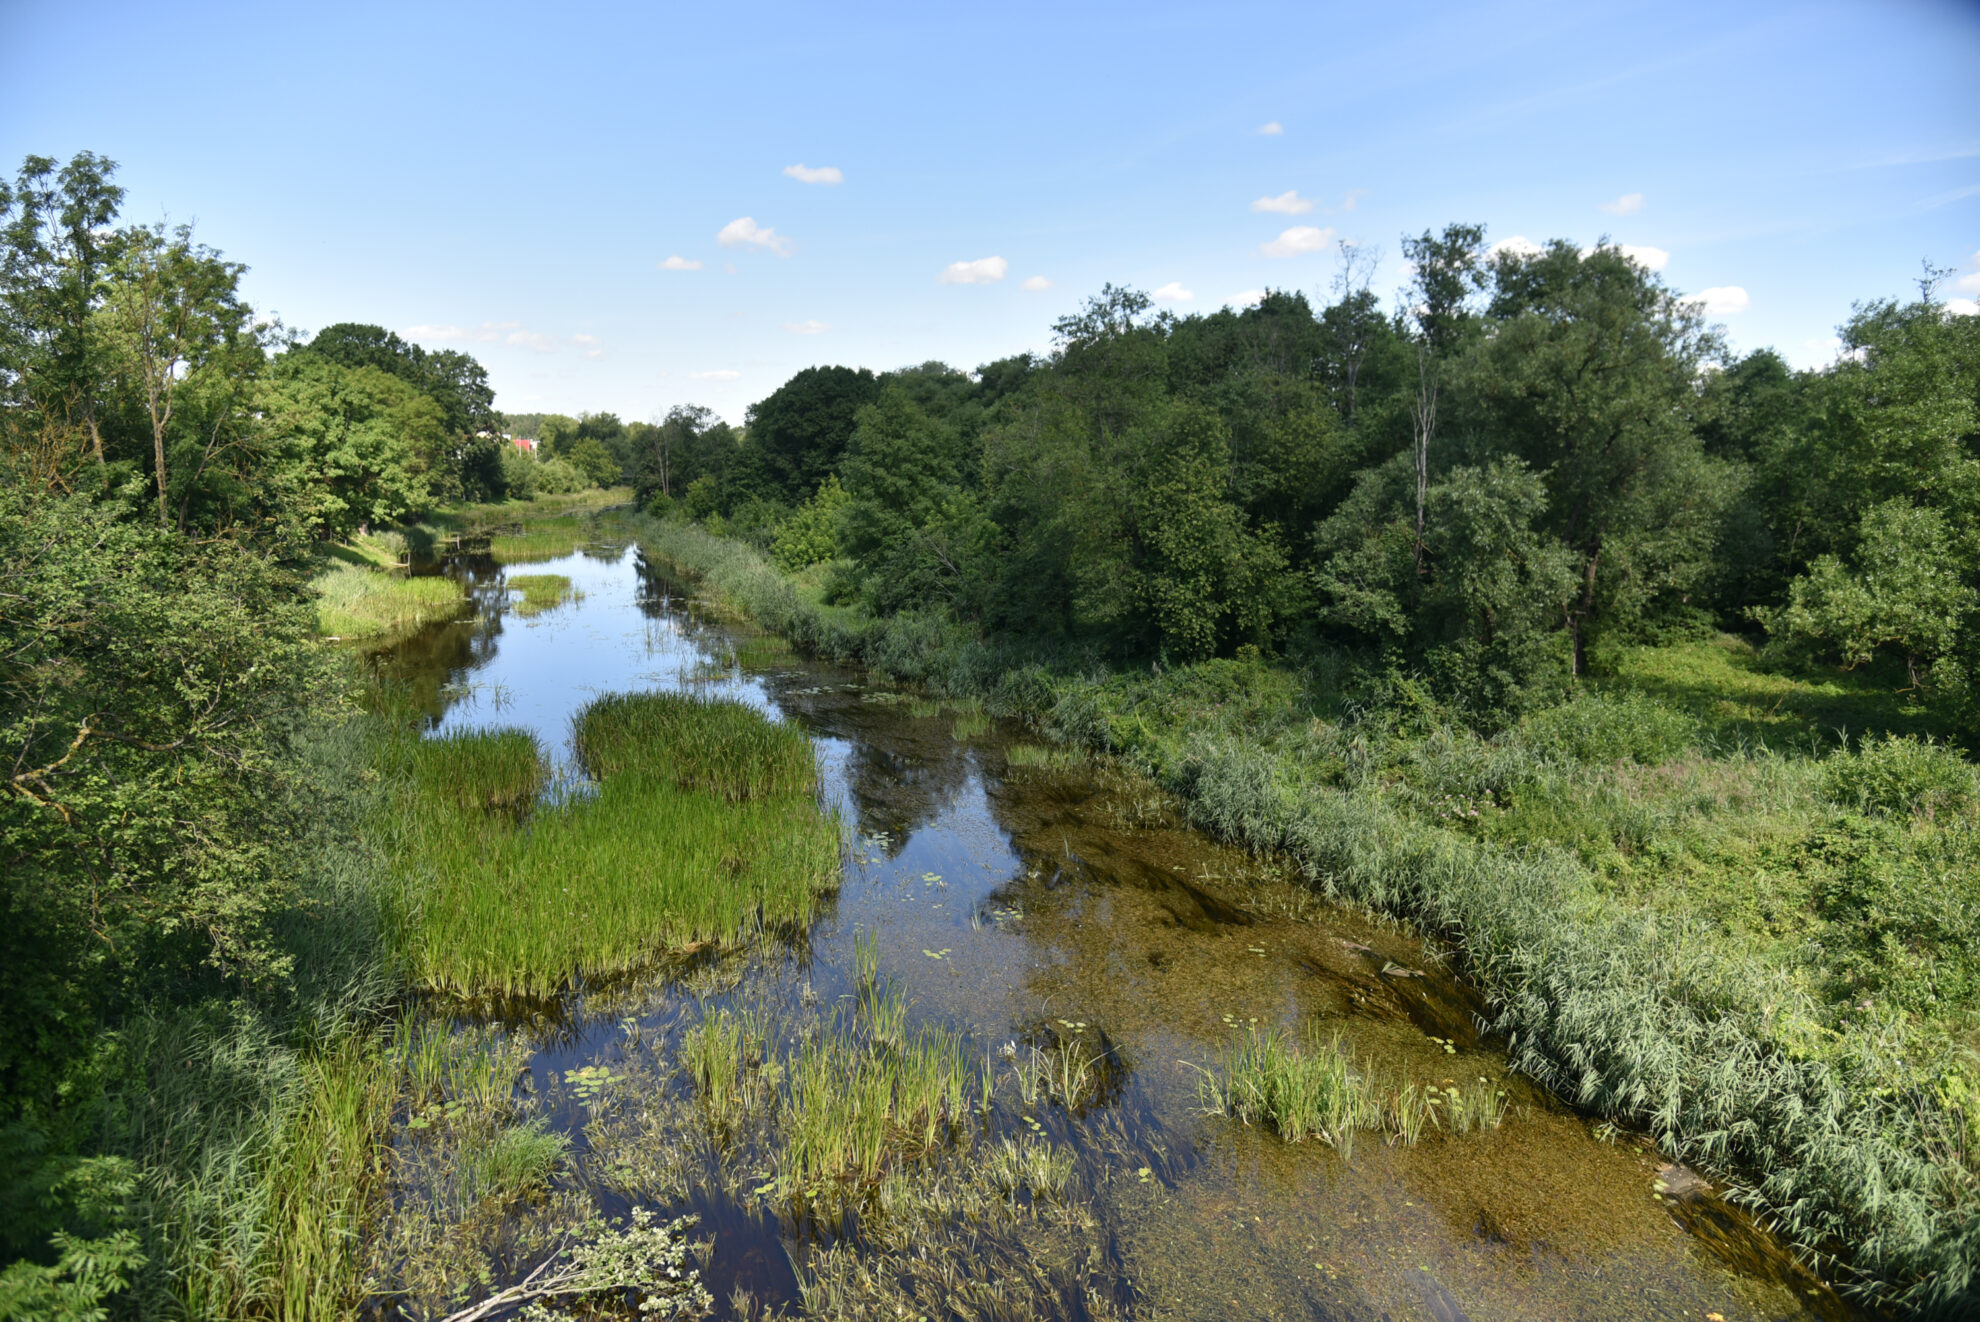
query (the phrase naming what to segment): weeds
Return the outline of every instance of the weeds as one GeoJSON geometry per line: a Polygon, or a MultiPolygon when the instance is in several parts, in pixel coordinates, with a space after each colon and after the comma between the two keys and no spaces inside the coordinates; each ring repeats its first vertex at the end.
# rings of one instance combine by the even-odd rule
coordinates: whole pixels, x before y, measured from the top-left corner
{"type": "Polygon", "coordinates": [[[680,790],[716,795],[735,803],[813,793],[818,783],[815,756],[809,738],[795,725],[772,721],[755,709],[738,702],[680,693],[644,693],[603,696],[581,710],[573,721],[573,743],[586,770],[603,780],[626,773],[664,779],[680,790]]]}

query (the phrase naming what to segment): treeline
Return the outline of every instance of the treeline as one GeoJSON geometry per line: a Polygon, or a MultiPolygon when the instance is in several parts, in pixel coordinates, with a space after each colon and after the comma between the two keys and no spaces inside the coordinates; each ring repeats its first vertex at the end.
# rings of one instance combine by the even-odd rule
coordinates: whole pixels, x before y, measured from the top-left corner
{"type": "Polygon", "coordinates": [[[1770,349],[1733,357],[1699,308],[1613,246],[1492,252],[1481,226],[1454,225],[1404,242],[1415,283],[1396,311],[1349,278],[1319,310],[1299,293],[1273,292],[1252,308],[1178,317],[1113,286],[1058,323],[1050,357],[1020,356],[965,373],[935,362],[883,374],[834,366],[806,369],[751,409],[742,434],[688,408],[641,432],[625,465],[642,501],[757,540],[791,568],[827,563],[826,596],[885,612],[938,609],[1003,631],[1130,661],[1347,649],[1374,668],[1423,676],[1445,700],[1492,720],[1557,694],[1572,675],[1601,671],[1608,648],[1720,629],[1765,630],[1775,645],[1846,665],[1886,665],[1893,683],[1963,701],[1980,658],[1980,540],[1970,513],[1979,494],[1980,321],[1936,306],[1929,272],[1919,299],[1860,304],[1831,367],[1794,372],[1770,349]]]}
{"type": "Polygon", "coordinates": [[[585,438],[569,453],[554,444],[544,462],[507,442],[484,366],[462,351],[424,349],[377,325],[338,323],[306,339],[255,313],[240,294],[244,267],[196,240],[189,226],[117,225],[122,196],[109,161],[84,152],[65,165],[31,156],[11,183],[0,181],[4,306],[0,319],[0,480],[19,488],[89,494],[182,534],[228,537],[300,553],[312,541],[342,538],[359,528],[413,518],[443,504],[568,491],[616,481],[619,466],[585,438]]]}

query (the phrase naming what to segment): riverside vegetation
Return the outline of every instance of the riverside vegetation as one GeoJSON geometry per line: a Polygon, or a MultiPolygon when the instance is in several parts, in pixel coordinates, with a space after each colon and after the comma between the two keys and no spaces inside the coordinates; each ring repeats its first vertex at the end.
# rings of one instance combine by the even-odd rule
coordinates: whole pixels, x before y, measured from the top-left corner
{"type": "MultiPolygon", "coordinates": [[[[0,1028],[0,1316],[322,1317],[388,1290],[441,1316],[525,1256],[570,1291],[519,1303],[582,1309],[624,1289],[689,1314],[695,1226],[644,1217],[719,1152],[717,1181],[786,1201],[799,1222],[859,1216],[873,1233],[814,1254],[805,1305],[820,1315],[885,1315],[981,1287],[985,1267],[1052,1309],[1112,1310],[1076,1194],[1093,1181],[1020,1106],[1077,1111],[1100,1066],[1055,1035],[998,1067],[980,1045],[918,1029],[876,972],[852,1008],[784,1024],[686,1008],[669,1040],[634,1044],[628,1066],[520,1094],[500,1041],[434,1029],[415,1000],[539,999],[697,943],[801,924],[838,872],[839,829],[817,810],[800,735],[731,706],[641,695],[600,699],[573,731],[587,781],[557,784],[530,736],[495,730],[423,741],[324,635],[384,637],[466,608],[452,581],[410,572],[438,546],[472,543],[515,563],[570,553],[626,481],[642,548],[800,649],[921,686],[965,738],[993,715],[1134,764],[1220,836],[1287,860],[1319,893],[1408,920],[1453,950],[1516,1065],[1569,1100],[1728,1177],[1780,1232],[1871,1302],[1954,1317],[1971,1308],[1980,1256],[1976,715],[1980,325],[1921,297],[1864,304],[1834,366],[1797,374],[1766,350],[1733,359],[1690,304],[1612,246],[1490,253],[1477,226],[1406,240],[1419,287],[1384,313],[1353,251],[1326,307],[1280,291],[1248,309],[1176,319],[1113,287],[1058,324],[1054,353],[957,370],[810,368],[753,407],[744,429],[684,408],[658,423],[499,414],[479,364],[358,324],[297,338],[254,319],[232,264],[181,229],[118,224],[110,162],[29,158],[0,200],[0,648],[8,746],[0,1028]],[[608,1226],[550,1175],[573,1159],[546,1116],[582,1106],[592,1153],[642,1215],[608,1226]]],[[[1331,1044],[1247,1031],[1205,1080],[1204,1104],[1301,1140],[1497,1123],[1497,1090],[1422,1093],[1331,1044]]],[[[565,586],[518,583],[525,611],[565,599],[565,586]]]]}

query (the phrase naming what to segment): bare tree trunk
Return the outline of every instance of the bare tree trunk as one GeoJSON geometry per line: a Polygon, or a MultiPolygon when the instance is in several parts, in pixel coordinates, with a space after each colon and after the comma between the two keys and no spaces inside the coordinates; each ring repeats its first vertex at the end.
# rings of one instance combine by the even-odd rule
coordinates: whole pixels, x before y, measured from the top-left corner
{"type": "Polygon", "coordinates": [[[1410,408],[1415,436],[1416,507],[1414,561],[1417,574],[1422,575],[1425,532],[1425,515],[1429,466],[1428,462],[1429,448],[1436,421],[1437,390],[1436,367],[1432,353],[1427,345],[1419,344],[1417,350],[1419,373],[1419,391],[1410,408]]]}

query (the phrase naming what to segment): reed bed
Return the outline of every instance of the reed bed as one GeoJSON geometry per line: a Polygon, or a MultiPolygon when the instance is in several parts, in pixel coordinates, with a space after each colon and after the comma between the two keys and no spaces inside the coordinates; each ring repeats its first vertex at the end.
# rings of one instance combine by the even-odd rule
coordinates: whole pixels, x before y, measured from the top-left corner
{"type": "Polygon", "coordinates": [[[394,573],[342,563],[315,577],[310,583],[317,596],[317,629],[321,635],[345,639],[374,638],[412,632],[428,621],[451,618],[461,612],[465,597],[458,585],[443,577],[404,577],[394,573]]]}
{"type": "Polygon", "coordinates": [[[508,575],[504,583],[508,589],[521,593],[521,599],[510,608],[517,617],[529,618],[579,598],[568,576],[549,574],[508,575]]]}
{"type": "Polygon", "coordinates": [[[839,830],[814,799],[815,768],[806,736],[736,704],[657,701],[644,696],[603,698],[577,717],[584,763],[603,779],[594,792],[544,799],[542,757],[531,737],[516,731],[474,731],[418,742],[408,752],[398,800],[404,899],[399,941],[421,982],[463,995],[552,995],[573,980],[612,975],[694,942],[725,940],[765,925],[803,924],[839,874],[839,830]]]}
{"type": "Polygon", "coordinates": [[[573,720],[573,744],[588,774],[603,780],[628,772],[661,779],[684,791],[708,794],[736,803],[814,793],[818,784],[815,757],[809,738],[794,725],[772,721],[743,703],[683,693],[643,693],[604,696],[584,708],[573,720]]]}
{"type": "Polygon", "coordinates": [[[1014,769],[1045,771],[1058,771],[1085,765],[1088,759],[1080,750],[1061,746],[1053,747],[1028,743],[1012,744],[1006,751],[1007,764],[1014,769]]]}
{"type": "Polygon", "coordinates": [[[597,525],[594,519],[579,513],[529,521],[519,526],[494,530],[489,535],[489,555],[500,563],[508,564],[535,562],[564,557],[597,540],[597,525]]]}

